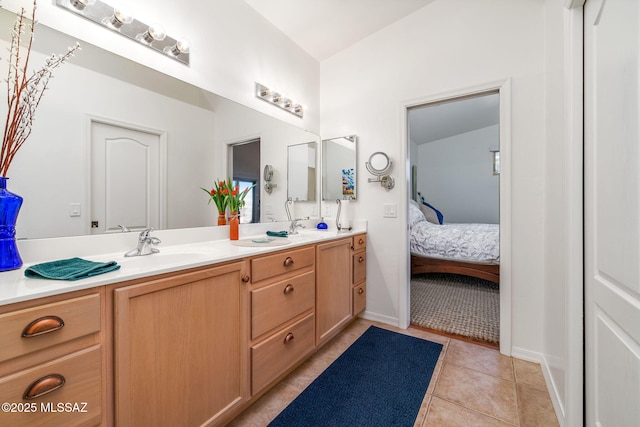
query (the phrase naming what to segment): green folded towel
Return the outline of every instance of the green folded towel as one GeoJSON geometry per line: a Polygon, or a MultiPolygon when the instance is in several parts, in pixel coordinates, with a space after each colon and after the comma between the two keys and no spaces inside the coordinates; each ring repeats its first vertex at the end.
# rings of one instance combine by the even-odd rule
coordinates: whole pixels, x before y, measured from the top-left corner
{"type": "Polygon", "coordinates": [[[117,270],[121,267],[115,261],[105,262],[95,262],[79,258],[68,259],[53,261],[34,265],[27,268],[24,273],[26,277],[31,278],[74,281],[117,270]]]}
{"type": "Polygon", "coordinates": [[[267,231],[266,234],[271,237],[287,237],[288,235],[287,231],[276,231],[278,232],[271,231],[267,231]]]}

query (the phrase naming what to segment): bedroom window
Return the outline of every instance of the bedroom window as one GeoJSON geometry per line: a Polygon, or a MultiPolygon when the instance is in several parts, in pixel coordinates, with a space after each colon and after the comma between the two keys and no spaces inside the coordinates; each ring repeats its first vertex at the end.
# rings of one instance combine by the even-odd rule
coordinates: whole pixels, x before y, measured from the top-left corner
{"type": "Polygon", "coordinates": [[[500,163],[500,151],[495,150],[497,151],[492,151],[493,159],[493,175],[500,175],[501,168],[500,163]]]}

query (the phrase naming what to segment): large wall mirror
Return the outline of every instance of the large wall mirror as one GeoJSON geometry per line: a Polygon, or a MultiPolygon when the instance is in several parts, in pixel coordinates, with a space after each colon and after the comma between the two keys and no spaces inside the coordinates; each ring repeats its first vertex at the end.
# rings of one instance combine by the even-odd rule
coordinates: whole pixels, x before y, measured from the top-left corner
{"type": "MultiPolygon", "coordinates": [[[[128,195],[118,203],[127,211],[133,205],[141,212],[132,221],[134,226],[152,216],[160,229],[169,229],[211,226],[217,224],[217,211],[201,188],[211,188],[215,181],[232,175],[229,152],[235,144],[260,139],[260,171],[267,163],[273,167],[272,183],[277,185],[270,194],[265,191],[261,173],[257,178],[255,189],[260,192],[260,222],[286,220],[285,203],[287,196],[287,155],[289,146],[313,141],[319,143],[319,137],[294,126],[86,43],[82,43],[82,51],[57,71],[38,109],[32,134],[13,162],[8,174],[10,190],[24,198],[16,228],[18,239],[44,238],[82,235],[99,232],[103,222],[111,224],[105,232],[121,232],[113,225],[132,215],[122,215],[115,204],[106,210],[97,227],[91,228],[96,214],[95,201],[109,195],[115,196],[128,195]],[[130,177],[143,178],[154,187],[153,197],[131,191],[130,177]],[[105,164],[111,168],[106,177],[111,192],[99,193],[92,187],[98,173],[105,164]],[[107,147],[94,144],[100,140],[116,141],[107,147]],[[115,128],[116,138],[108,136],[115,128]]],[[[74,39],[41,25],[31,60],[32,64],[43,64],[46,57],[74,43],[74,39]]],[[[0,8],[0,27],[11,28],[16,15],[0,8]]],[[[319,211],[317,203],[300,207],[299,217],[315,217],[319,211]]],[[[0,36],[0,48],[8,48],[7,34],[0,36]]],[[[0,116],[6,116],[6,102],[0,105],[0,116]]]]}
{"type": "Polygon", "coordinates": [[[322,141],[322,200],[355,200],[357,195],[356,181],[357,173],[356,167],[357,149],[357,135],[348,136],[329,139],[322,141]]]}
{"type": "Polygon", "coordinates": [[[288,147],[288,174],[287,185],[288,197],[294,202],[303,202],[316,201],[317,147],[317,142],[310,142],[301,144],[292,145],[288,147]]]}

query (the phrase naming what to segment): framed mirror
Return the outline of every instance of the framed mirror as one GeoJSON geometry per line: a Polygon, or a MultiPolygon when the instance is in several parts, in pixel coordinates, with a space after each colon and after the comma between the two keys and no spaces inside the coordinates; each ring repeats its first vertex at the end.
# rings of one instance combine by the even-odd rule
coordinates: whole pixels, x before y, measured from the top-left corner
{"type": "Polygon", "coordinates": [[[310,142],[301,144],[291,145],[288,147],[287,186],[287,194],[290,199],[295,202],[306,201],[316,201],[316,184],[317,142],[310,142]]]}
{"type": "Polygon", "coordinates": [[[322,141],[322,200],[355,200],[357,196],[357,172],[356,168],[357,148],[357,135],[351,135],[322,141]]]}

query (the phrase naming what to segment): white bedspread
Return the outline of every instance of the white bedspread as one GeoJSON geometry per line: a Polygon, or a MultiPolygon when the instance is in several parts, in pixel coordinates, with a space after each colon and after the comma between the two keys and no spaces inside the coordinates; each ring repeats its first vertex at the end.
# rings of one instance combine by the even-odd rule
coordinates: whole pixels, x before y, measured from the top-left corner
{"type": "Polygon", "coordinates": [[[439,225],[427,222],[417,204],[412,201],[409,211],[410,241],[410,250],[412,254],[430,257],[484,263],[499,264],[499,224],[468,224],[456,223],[439,225]]]}

